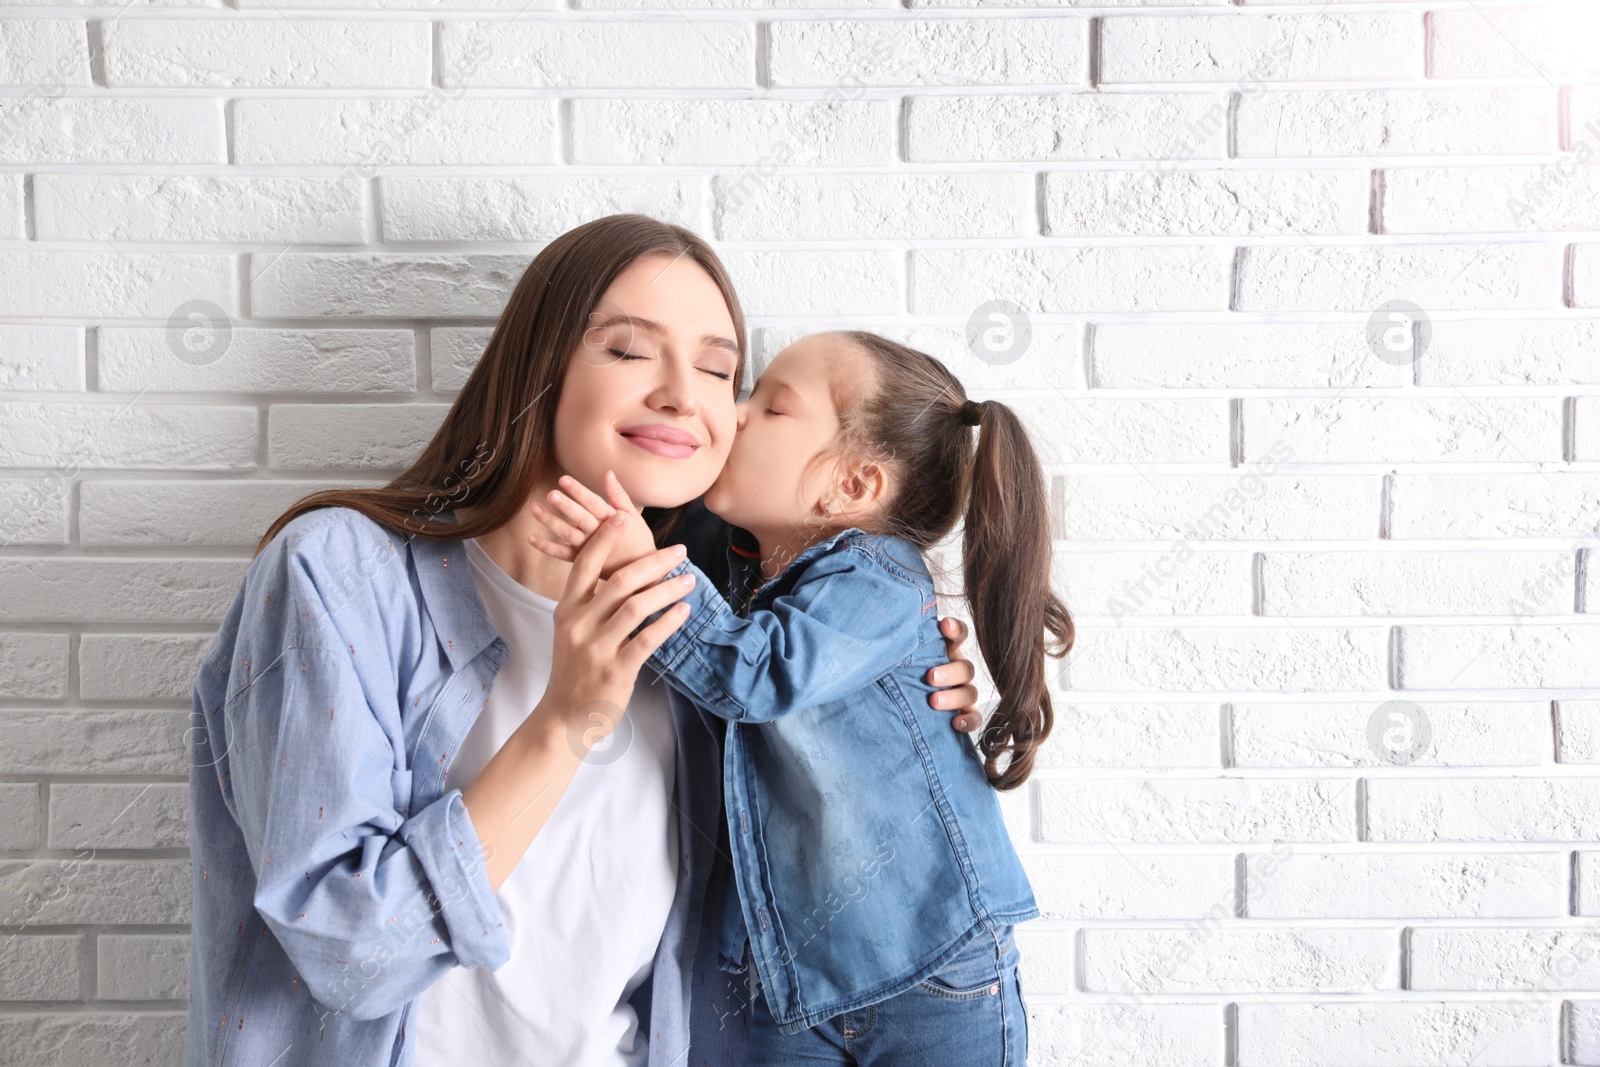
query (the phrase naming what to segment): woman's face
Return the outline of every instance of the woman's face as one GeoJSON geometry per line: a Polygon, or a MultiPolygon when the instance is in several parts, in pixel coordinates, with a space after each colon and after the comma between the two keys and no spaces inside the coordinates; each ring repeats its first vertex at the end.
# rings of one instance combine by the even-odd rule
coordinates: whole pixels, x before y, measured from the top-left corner
{"type": "Polygon", "coordinates": [[[616,277],[591,315],[582,343],[569,359],[555,416],[554,459],[560,470],[599,492],[606,469],[614,470],[635,505],[673,507],[699,497],[718,478],[734,436],[736,416],[733,377],[740,360],[733,322],[721,290],[703,268],[689,258],[650,254],[634,261],[616,277]]]}

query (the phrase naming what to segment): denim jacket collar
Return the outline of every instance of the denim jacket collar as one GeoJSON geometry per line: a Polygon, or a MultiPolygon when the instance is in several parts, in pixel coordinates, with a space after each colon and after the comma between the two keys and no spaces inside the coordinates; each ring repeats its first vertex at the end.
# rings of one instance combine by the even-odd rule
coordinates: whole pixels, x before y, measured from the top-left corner
{"type": "MultiPolygon", "coordinates": [[[[460,670],[486,648],[501,638],[481,600],[467,560],[465,541],[443,541],[411,536],[408,540],[423,597],[453,670],[460,670]]],[[[436,516],[442,521],[459,522],[452,510],[436,516]]]]}
{"type": "MultiPolygon", "coordinates": [[[[839,541],[848,535],[863,535],[865,532],[856,527],[849,527],[832,534],[824,540],[810,546],[798,554],[776,575],[763,581],[753,592],[753,596],[757,596],[790,571],[803,566],[812,560],[832,550],[839,541]]],[[[751,543],[756,543],[752,536],[751,543]]]]}

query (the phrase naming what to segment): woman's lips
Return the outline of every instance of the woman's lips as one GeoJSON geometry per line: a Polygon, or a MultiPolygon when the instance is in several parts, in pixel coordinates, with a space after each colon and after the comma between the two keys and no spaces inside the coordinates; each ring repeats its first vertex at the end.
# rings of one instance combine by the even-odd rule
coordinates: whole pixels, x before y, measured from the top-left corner
{"type": "Polygon", "coordinates": [[[671,442],[662,442],[659,438],[649,437],[637,437],[631,434],[621,434],[625,439],[637,445],[648,453],[652,453],[672,459],[687,459],[693,456],[696,445],[675,445],[671,442]]]}

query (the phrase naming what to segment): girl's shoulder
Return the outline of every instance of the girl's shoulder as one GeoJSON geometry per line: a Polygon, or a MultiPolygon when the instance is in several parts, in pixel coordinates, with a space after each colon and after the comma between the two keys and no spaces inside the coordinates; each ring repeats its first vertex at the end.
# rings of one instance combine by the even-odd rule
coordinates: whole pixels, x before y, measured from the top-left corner
{"type": "Polygon", "coordinates": [[[876,566],[922,589],[932,587],[932,580],[926,561],[918,547],[907,539],[891,534],[871,533],[855,528],[837,536],[832,547],[833,553],[852,552],[864,556],[876,566]]]}

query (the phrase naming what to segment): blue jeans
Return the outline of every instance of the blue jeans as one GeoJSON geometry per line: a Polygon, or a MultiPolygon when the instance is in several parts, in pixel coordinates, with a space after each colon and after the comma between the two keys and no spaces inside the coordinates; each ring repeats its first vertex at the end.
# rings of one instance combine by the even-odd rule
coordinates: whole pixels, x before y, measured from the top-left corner
{"type": "Polygon", "coordinates": [[[755,983],[750,1026],[749,1067],[778,1067],[782,1065],[870,1067],[1026,1067],[1028,1024],[1018,976],[1019,955],[1010,925],[982,932],[938,972],[901,994],[857,1010],[843,1013],[794,1035],[780,1034],[768,1009],[753,964],[746,971],[755,983]]]}

